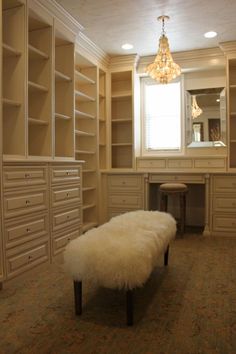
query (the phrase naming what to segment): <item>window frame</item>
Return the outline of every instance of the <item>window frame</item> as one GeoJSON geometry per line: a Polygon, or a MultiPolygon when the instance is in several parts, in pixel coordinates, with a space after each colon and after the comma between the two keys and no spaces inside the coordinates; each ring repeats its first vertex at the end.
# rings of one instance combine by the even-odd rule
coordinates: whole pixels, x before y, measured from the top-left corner
{"type": "Polygon", "coordinates": [[[179,156],[184,155],[185,137],[184,130],[185,126],[184,111],[185,113],[184,104],[184,82],[182,74],[181,76],[171,82],[172,83],[176,82],[180,82],[180,148],[176,150],[169,149],[157,150],[149,150],[145,148],[145,134],[146,128],[145,124],[144,105],[145,105],[144,100],[144,90],[147,83],[153,84],[160,84],[150,77],[140,77],[140,104],[141,130],[140,138],[141,140],[141,157],[150,156],[179,156]]]}

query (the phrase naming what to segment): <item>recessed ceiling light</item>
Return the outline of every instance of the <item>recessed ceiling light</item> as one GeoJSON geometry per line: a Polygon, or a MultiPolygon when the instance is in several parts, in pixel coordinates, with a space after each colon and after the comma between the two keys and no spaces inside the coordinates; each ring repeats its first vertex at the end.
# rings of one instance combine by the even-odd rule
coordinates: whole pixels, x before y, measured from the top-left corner
{"type": "Polygon", "coordinates": [[[205,38],[213,38],[217,36],[217,33],[214,31],[208,31],[210,32],[206,32],[204,35],[205,38]]]}
{"type": "Polygon", "coordinates": [[[133,45],[129,43],[126,43],[121,46],[123,48],[121,49],[128,50],[133,48],[133,45]]]}
{"type": "Polygon", "coordinates": [[[216,99],[216,102],[220,102],[220,99],[216,99]]]}

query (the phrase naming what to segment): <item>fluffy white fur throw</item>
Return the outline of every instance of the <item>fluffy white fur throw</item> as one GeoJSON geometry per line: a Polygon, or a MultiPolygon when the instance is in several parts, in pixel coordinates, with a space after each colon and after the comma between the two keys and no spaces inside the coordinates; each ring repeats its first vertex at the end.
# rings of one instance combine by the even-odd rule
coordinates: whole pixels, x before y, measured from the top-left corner
{"type": "Polygon", "coordinates": [[[91,230],[76,239],[71,241],[67,246],[64,254],[65,266],[75,280],[89,281],[108,288],[123,288],[130,289],[141,286],[145,283],[153,269],[160,254],[164,253],[170,241],[175,237],[176,229],[176,221],[171,215],[163,212],[153,211],[141,211],[129,212],[113,218],[107,223],[91,230]]]}

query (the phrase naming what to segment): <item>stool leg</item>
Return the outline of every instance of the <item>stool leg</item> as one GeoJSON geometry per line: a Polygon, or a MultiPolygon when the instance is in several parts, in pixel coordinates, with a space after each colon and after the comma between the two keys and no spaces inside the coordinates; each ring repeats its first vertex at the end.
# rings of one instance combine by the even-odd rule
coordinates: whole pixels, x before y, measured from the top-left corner
{"type": "Polygon", "coordinates": [[[168,245],[166,250],[164,254],[164,265],[167,266],[168,264],[169,249],[169,245],[168,245]]]}
{"type": "Polygon", "coordinates": [[[161,211],[163,211],[167,212],[168,202],[167,195],[163,194],[161,196],[161,208],[160,206],[161,211]]]}
{"type": "Polygon", "coordinates": [[[127,324],[128,326],[132,326],[133,324],[133,290],[127,290],[126,293],[126,302],[127,318],[127,324]]]}
{"type": "Polygon", "coordinates": [[[77,315],[81,315],[82,313],[82,281],[74,281],[74,296],[75,310],[75,314],[77,315]]]}
{"type": "Polygon", "coordinates": [[[185,194],[181,194],[180,197],[180,231],[181,235],[183,235],[185,231],[185,226],[186,210],[186,196],[185,194]]]}

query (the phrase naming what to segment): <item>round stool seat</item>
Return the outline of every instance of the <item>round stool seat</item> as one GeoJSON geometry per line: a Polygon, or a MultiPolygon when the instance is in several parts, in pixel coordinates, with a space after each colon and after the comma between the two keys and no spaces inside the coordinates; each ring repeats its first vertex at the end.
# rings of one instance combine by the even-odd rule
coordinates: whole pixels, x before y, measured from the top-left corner
{"type": "Polygon", "coordinates": [[[186,185],[182,183],[164,183],[160,185],[159,190],[162,192],[168,192],[173,193],[182,192],[186,192],[188,189],[187,185],[186,185]]]}

